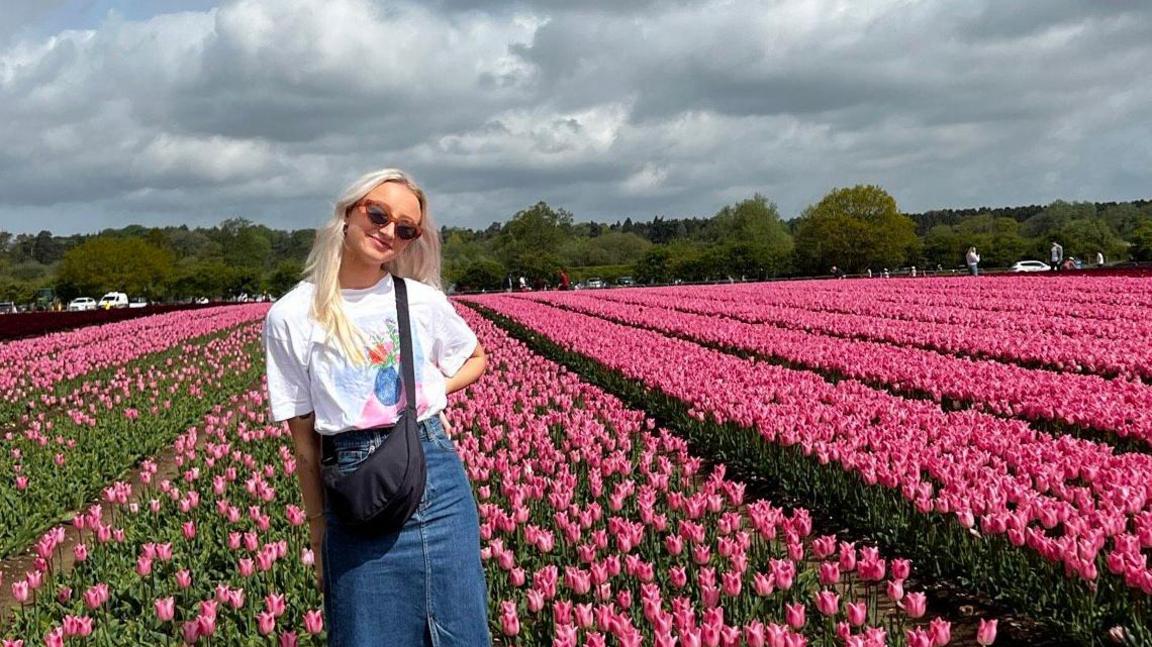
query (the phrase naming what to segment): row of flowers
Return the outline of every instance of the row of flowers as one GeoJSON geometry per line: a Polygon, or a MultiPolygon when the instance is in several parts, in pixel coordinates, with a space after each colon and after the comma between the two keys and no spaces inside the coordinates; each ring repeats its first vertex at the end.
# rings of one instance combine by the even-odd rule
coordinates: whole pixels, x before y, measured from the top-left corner
{"type": "MultiPolygon", "coordinates": [[[[673,297],[680,308],[701,314],[709,314],[719,310],[730,316],[749,323],[764,324],[843,337],[895,344],[1070,372],[1134,379],[1152,379],[1152,346],[1146,343],[1146,333],[1109,339],[1088,335],[1076,336],[1039,330],[1037,326],[1016,330],[1005,330],[990,326],[924,321],[913,321],[876,314],[856,314],[813,310],[813,304],[832,298],[853,303],[870,300],[867,292],[847,289],[861,282],[853,282],[831,296],[826,291],[777,302],[778,284],[694,289],[682,288],[658,288],[647,290],[611,291],[605,298],[626,298],[629,302],[658,305],[673,297]]],[[[952,308],[958,310],[978,308],[958,294],[952,308]]],[[[1062,282],[1054,279],[1043,284],[1057,286],[1062,282]]],[[[790,287],[787,292],[794,296],[800,288],[790,287]]],[[[1152,309],[1146,309],[1141,319],[1147,319],[1152,309]]],[[[1114,306],[1101,304],[1099,308],[1106,311],[1114,306]]]]}
{"type": "Polygon", "coordinates": [[[987,589],[993,595],[1014,600],[1057,621],[1086,632],[1098,631],[1097,623],[1145,613],[1147,593],[1152,593],[1152,569],[1148,569],[1146,549],[1152,546],[1152,516],[1148,486],[1152,472],[1152,455],[1114,453],[1110,448],[1070,437],[1051,438],[1022,423],[972,411],[944,412],[933,403],[900,399],[849,380],[833,385],[810,373],[740,358],[655,333],[507,296],[466,297],[520,324],[580,358],[588,358],[619,377],[620,390],[639,389],[654,408],[662,397],[679,405],[697,422],[700,440],[721,445],[727,456],[743,458],[772,478],[785,480],[795,493],[825,502],[873,529],[903,538],[915,550],[987,589]]]}
{"type": "MultiPolygon", "coordinates": [[[[951,639],[951,623],[925,619],[925,594],[905,589],[912,564],[829,534],[817,535],[806,509],[785,510],[747,496],[745,485],[727,478],[722,463],[703,473],[701,460],[690,454],[686,442],[655,426],[653,420],[513,340],[471,311],[462,313],[488,349],[490,372],[453,403],[454,440],[480,501],[482,547],[497,631],[513,644],[546,645],[752,645],[946,645],[951,639]]],[[[982,621],[978,638],[983,645],[995,639],[995,621],[982,621]]]]}
{"type": "MultiPolygon", "coordinates": [[[[248,322],[162,352],[142,357],[128,364],[87,376],[67,392],[44,399],[42,406],[21,416],[16,427],[5,431],[0,442],[0,556],[24,546],[67,511],[77,509],[141,459],[158,452],[217,403],[249,387],[261,372],[259,322],[248,322]]],[[[150,346],[148,339],[140,337],[141,346],[150,346]]]]}
{"type": "MultiPolygon", "coordinates": [[[[1044,281],[1038,281],[1032,276],[997,276],[988,281],[975,282],[969,277],[935,278],[920,280],[911,285],[905,281],[878,281],[863,285],[856,281],[847,289],[840,281],[828,280],[776,284],[781,291],[811,292],[819,291],[828,293],[825,303],[833,303],[842,298],[845,290],[865,292],[875,301],[914,304],[937,307],[955,305],[959,299],[973,308],[1029,313],[1047,316],[1064,315],[1109,320],[1114,319],[1115,308],[1152,308],[1152,293],[1146,281],[1139,278],[1094,274],[1090,276],[1075,273],[1054,275],[1044,281]]],[[[1131,311],[1118,310],[1123,315],[1131,311]]]]}
{"type": "Polygon", "coordinates": [[[842,377],[860,380],[899,393],[930,398],[936,401],[975,407],[999,415],[1061,425],[1139,440],[1142,448],[1152,443],[1152,386],[1136,381],[1104,378],[1096,375],[1066,374],[991,361],[944,355],[916,348],[815,334],[785,328],[767,327],[727,316],[730,302],[712,302],[712,315],[695,313],[703,309],[678,297],[649,297],[645,293],[617,294],[607,300],[582,293],[550,293],[521,295],[531,299],[745,353],[750,353],[842,377]]]}
{"type": "Polygon", "coordinates": [[[768,291],[762,286],[733,286],[729,289],[703,288],[697,295],[715,293],[720,296],[751,293],[760,297],[761,303],[817,311],[991,328],[1026,334],[1037,331],[1092,338],[1121,338],[1152,333],[1152,322],[1147,321],[1152,305],[1152,292],[1145,281],[1094,277],[1088,280],[1066,275],[1052,280],[1040,281],[999,277],[990,281],[977,283],[967,279],[931,279],[913,282],[873,282],[868,285],[853,282],[827,281],[775,284],[768,291]]]}
{"type": "Polygon", "coordinates": [[[5,394],[0,410],[4,418],[36,405],[43,398],[51,398],[62,384],[107,368],[123,365],[136,358],[162,351],[221,330],[260,320],[269,308],[266,303],[173,312],[102,325],[83,328],[0,344],[0,391],[5,394]]]}

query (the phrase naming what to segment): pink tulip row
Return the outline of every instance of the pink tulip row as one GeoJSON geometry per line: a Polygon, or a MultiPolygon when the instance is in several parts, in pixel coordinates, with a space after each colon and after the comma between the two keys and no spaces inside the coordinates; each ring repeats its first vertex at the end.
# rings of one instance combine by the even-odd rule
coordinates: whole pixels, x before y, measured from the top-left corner
{"type": "Polygon", "coordinates": [[[0,344],[0,391],[5,393],[7,402],[18,403],[51,391],[57,383],[79,377],[106,367],[122,365],[138,357],[172,348],[190,340],[243,324],[261,320],[268,309],[268,304],[248,304],[157,315],[0,344]]]}
{"type": "MultiPolygon", "coordinates": [[[[814,312],[851,315],[996,330],[1013,334],[1053,334],[1091,340],[1127,340],[1152,334],[1152,308],[1096,302],[1071,304],[1077,314],[1064,311],[1070,304],[1043,302],[1044,295],[1032,294],[1025,299],[999,300],[989,309],[984,293],[963,290],[964,284],[956,285],[956,279],[932,279],[958,288],[941,297],[903,301],[895,298],[899,292],[885,298],[868,290],[857,290],[858,284],[832,283],[840,290],[798,289],[794,283],[783,289],[775,284],[742,285],[727,287],[708,286],[691,292],[678,288],[667,289],[669,293],[721,301],[798,309],[814,312]],[[1029,304],[1040,306],[1029,310],[1029,304]]],[[[1071,289],[1063,279],[1053,279],[1037,285],[1053,290],[1055,297],[1071,289]]],[[[901,282],[908,295],[916,295],[923,282],[901,282]]],[[[1100,281],[1125,281],[1104,278],[1100,281]]]]}
{"type": "MultiPolygon", "coordinates": [[[[911,564],[830,535],[813,536],[811,517],[801,508],[788,513],[762,500],[746,501],[744,485],[725,478],[723,465],[700,475],[701,460],[689,454],[686,443],[619,401],[524,347],[473,312],[462,313],[484,343],[489,355],[490,373],[451,404],[455,441],[480,501],[482,547],[500,633],[517,644],[594,645],[609,644],[799,646],[828,631],[841,645],[885,645],[889,639],[911,645],[945,645],[951,640],[951,624],[939,619],[894,631],[925,614],[925,595],[903,590],[911,564]],[[899,618],[884,618],[875,608],[882,597],[897,603],[899,618]]],[[[981,623],[980,644],[990,644],[995,636],[995,621],[981,623]]]]}
{"type": "Polygon", "coordinates": [[[1065,436],[1054,438],[1015,420],[1007,420],[974,411],[944,412],[934,403],[903,399],[848,380],[832,385],[811,373],[739,358],[692,343],[515,298],[494,295],[462,299],[484,305],[627,377],[689,404],[698,419],[733,423],[756,430],[771,443],[800,446],[806,454],[859,475],[866,483],[896,490],[920,512],[950,515],[977,534],[1000,535],[1064,566],[1067,575],[1095,582],[1101,563],[1131,586],[1152,595],[1152,573],[1143,550],[1152,547],[1152,454],[1117,454],[1106,446],[1065,436]]]}
{"type": "Polygon", "coordinates": [[[968,403],[998,415],[1070,425],[1152,442],[1152,386],[1138,381],[1104,378],[1096,375],[1066,374],[991,361],[949,356],[916,348],[821,335],[786,328],[766,327],[726,316],[730,302],[711,302],[712,308],[697,305],[701,300],[670,296],[650,296],[645,292],[621,294],[606,298],[585,293],[551,292],[518,296],[537,301],[738,350],[746,351],[884,386],[891,390],[968,403]],[[695,314],[711,308],[713,314],[695,314]]]}
{"type": "MultiPolygon", "coordinates": [[[[702,314],[719,311],[744,321],[845,337],[918,347],[950,354],[972,355],[1007,362],[1035,365],[1066,371],[1135,378],[1152,378],[1152,352],[1141,336],[1118,339],[1103,339],[1091,336],[1074,337],[1025,329],[1012,332],[950,324],[828,312],[817,312],[792,305],[778,305],[760,302],[765,298],[747,292],[749,286],[743,286],[740,292],[720,293],[714,288],[709,292],[694,292],[684,288],[614,291],[604,297],[642,304],[658,305],[670,297],[677,298],[680,307],[702,314]]],[[[840,281],[846,286],[842,299],[853,301],[867,299],[869,295],[850,293],[851,282],[840,281]]],[[[953,308],[962,309],[970,307],[958,299],[953,308]]],[[[767,291],[779,284],[762,284],[767,291]]]]}
{"type": "Polygon", "coordinates": [[[1040,277],[1030,276],[1000,276],[974,281],[969,277],[935,278],[912,281],[849,281],[850,287],[843,286],[841,281],[828,280],[778,283],[780,291],[824,292],[831,303],[837,300],[845,289],[868,294],[876,300],[937,306],[953,304],[959,301],[983,309],[990,303],[1009,310],[1051,315],[1066,313],[1076,316],[1094,316],[1107,314],[1096,306],[1103,305],[1125,308],[1152,308],[1152,291],[1146,278],[1105,277],[1065,274],[1057,276],[1040,277]],[[1049,310],[1050,304],[1060,310],[1049,310]]]}
{"type": "Polygon", "coordinates": [[[321,644],[324,623],[313,568],[296,481],[291,435],[284,425],[265,425],[266,406],[263,387],[232,397],[174,442],[173,477],[164,479],[157,463],[147,460],[137,485],[117,481],[106,488],[101,500],[73,518],[74,536],[60,526],[47,531],[32,548],[35,559],[32,571],[0,575],[0,585],[9,587],[16,607],[0,612],[0,636],[5,647],[42,644],[52,647],[87,638],[94,644],[177,644],[249,645],[257,635],[283,647],[301,644],[321,644]]]}

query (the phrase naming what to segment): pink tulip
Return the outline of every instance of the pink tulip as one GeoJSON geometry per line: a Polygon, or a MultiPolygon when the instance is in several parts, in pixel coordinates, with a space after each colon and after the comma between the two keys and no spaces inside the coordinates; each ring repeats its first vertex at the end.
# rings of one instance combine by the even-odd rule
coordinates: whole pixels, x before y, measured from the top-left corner
{"type": "Polygon", "coordinates": [[[951,624],[940,618],[934,618],[930,624],[930,633],[935,647],[941,647],[951,641],[951,624]]]}
{"type": "Polygon", "coordinates": [[[155,612],[157,619],[161,622],[166,622],[172,620],[174,616],[175,601],[173,597],[169,596],[170,597],[160,598],[154,601],[155,612]]]}
{"type": "Polygon", "coordinates": [[[987,646],[994,643],[996,638],[998,621],[994,619],[989,620],[981,619],[979,623],[977,634],[977,640],[978,644],[987,646]]]}
{"type": "Polygon", "coordinates": [[[257,613],[257,628],[260,635],[266,636],[272,633],[275,629],[276,621],[276,617],[270,613],[265,611],[257,613]]]}
{"type": "Polygon", "coordinates": [[[22,604],[28,601],[30,597],[30,589],[27,580],[17,582],[13,582],[11,588],[13,598],[18,602],[22,604]]]}
{"type": "Polygon", "coordinates": [[[867,604],[864,602],[857,602],[846,604],[848,622],[854,626],[860,626],[865,623],[867,616],[867,604]]]}
{"type": "Polygon", "coordinates": [[[273,593],[265,596],[265,610],[278,618],[282,616],[286,609],[286,599],[283,594],[273,593]]]}
{"type": "Polygon", "coordinates": [[[933,647],[933,640],[931,634],[918,628],[906,630],[906,644],[910,647],[933,647]]]}
{"type": "Polygon", "coordinates": [[[786,622],[792,627],[796,629],[803,627],[806,623],[805,613],[806,609],[805,604],[801,602],[785,604],[786,615],[785,613],[786,622]]]}
{"type": "MultiPolygon", "coordinates": [[[[822,590],[816,594],[816,605],[819,612],[826,616],[831,616],[837,614],[839,610],[839,597],[834,591],[822,590]]],[[[799,628],[797,625],[789,621],[794,626],[799,628]]]]}
{"type": "Polygon", "coordinates": [[[290,631],[280,634],[279,639],[279,647],[297,647],[298,643],[298,638],[296,632],[290,631]]]}
{"type": "Polygon", "coordinates": [[[902,602],[902,606],[907,616],[914,619],[922,617],[925,614],[927,602],[926,594],[919,592],[906,593],[902,602]]]}
{"type": "Polygon", "coordinates": [[[316,609],[305,611],[304,618],[304,624],[306,632],[314,636],[323,630],[323,615],[321,611],[316,609]]]}
{"type": "Polygon", "coordinates": [[[183,569],[175,572],[175,577],[178,587],[182,589],[190,588],[192,581],[191,573],[187,570],[183,569]]]}
{"type": "Polygon", "coordinates": [[[509,601],[501,601],[501,617],[500,617],[502,633],[506,636],[515,636],[519,634],[520,630],[520,625],[515,602],[509,601]]]}

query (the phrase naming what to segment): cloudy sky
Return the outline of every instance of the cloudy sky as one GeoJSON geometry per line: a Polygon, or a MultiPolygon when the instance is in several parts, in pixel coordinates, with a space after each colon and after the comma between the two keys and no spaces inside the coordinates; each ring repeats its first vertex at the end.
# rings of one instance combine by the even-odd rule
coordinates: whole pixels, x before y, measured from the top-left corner
{"type": "Polygon", "coordinates": [[[790,219],[833,187],[876,182],[892,192],[903,210],[1044,203],[1054,200],[1121,200],[1152,197],[1152,84],[1145,69],[1152,58],[1152,3],[1126,0],[844,0],[588,0],[399,2],[380,0],[4,0],[5,20],[0,23],[0,229],[17,232],[87,233],[133,223],[209,225],[237,216],[283,229],[313,227],[325,217],[336,194],[361,172],[390,165],[408,169],[430,193],[434,213],[443,224],[482,227],[542,199],[573,212],[578,220],[700,216],[760,191],[790,219]]]}

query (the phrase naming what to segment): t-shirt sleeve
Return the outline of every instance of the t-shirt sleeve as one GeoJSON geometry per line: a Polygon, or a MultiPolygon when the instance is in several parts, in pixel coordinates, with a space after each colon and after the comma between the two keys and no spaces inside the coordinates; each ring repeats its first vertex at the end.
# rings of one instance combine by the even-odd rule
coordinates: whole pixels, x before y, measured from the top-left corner
{"type": "Polygon", "coordinates": [[[278,422],[308,413],[314,410],[311,400],[309,379],[306,366],[305,349],[300,345],[299,331],[290,331],[280,318],[270,314],[266,319],[263,334],[266,362],[268,400],[272,419],[278,422]]]}
{"type": "Polygon", "coordinates": [[[447,297],[441,293],[437,301],[437,306],[434,310],[435,321],[433,328],[436,332],[436,340],[432,350],[439,370],[448,378],[456,374],[464,363],[472,354],[479,342],[475,334],[455,309],[447,297]]]}

